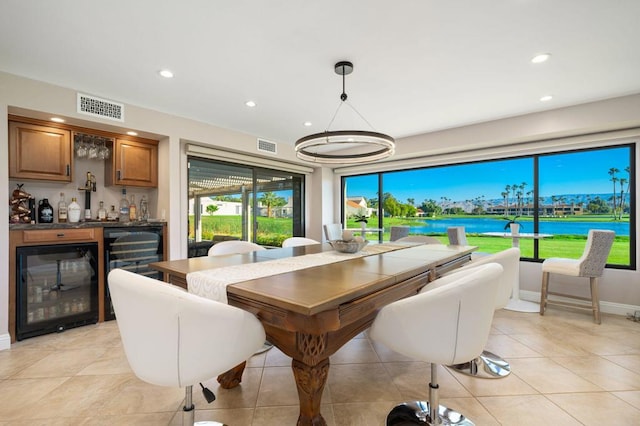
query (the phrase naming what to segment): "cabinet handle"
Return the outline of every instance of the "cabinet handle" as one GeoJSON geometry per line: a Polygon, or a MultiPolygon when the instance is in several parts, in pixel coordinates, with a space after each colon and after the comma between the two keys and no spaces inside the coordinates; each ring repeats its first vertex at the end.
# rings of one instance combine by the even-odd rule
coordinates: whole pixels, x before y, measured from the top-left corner
{"type": "Polygon", "coordinates": [[[62,238],[66,235],[63,233],[57,233],[56,236],[60,238],[62,238]]]}
{"type": "Polygon", "coordinates": [[[66,176],[70,176],[70,166],[68,163],[66,166],[66,176]]]}
{"type": "Polygon", "coordinates": [[[117,181],[121,180],[121,172],[122,171],[118,170],[116,172],[116,179],[117,181]]]}

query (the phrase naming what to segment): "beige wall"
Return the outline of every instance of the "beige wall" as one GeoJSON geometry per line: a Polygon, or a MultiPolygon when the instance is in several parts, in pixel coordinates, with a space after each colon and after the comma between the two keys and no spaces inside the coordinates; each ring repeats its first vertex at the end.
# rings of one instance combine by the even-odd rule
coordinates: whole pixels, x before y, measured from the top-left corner
{"type": "MultiPolygon", "coordinates": [[[[54,114],[67,117],[71,123],[114,131],[135,130],[142,136],[160,139],[159,160],[160,176],[155,205],[156,213],[164,210],[169,224],[169,259],[186,257],[186,224],[184,220],[188,207],[186,195],[183,190],[186,185],[186,156],[184,147],[185,141],[256,155],[256,136],[242,133],[130,105],[125,105],[126,126],[106,120],[91,118],[76,112],[76,90],[51,85],[0,72],[0,117],[6,117],[8,113],[26,110],[54,114]]],[[[385,163],[376,167],[407,168],[411,157],[441,155],[440,161],[446,161],[458,152],[470,151],[464,155],[471,159],[484,155],[498,155],[515,149],[510,144],[590,132],[640,126],[640,95],[636,95],[568,108],[501,120],[405,138],[398,141],[398,150],[393,162],[385,163]],[[489,154],[473,153],[477,148],[494,147],[489,154]]],[[[340,203],[339,174],[328,168],[316,168],[314,173],[308,176],[306,200],[307,236],[316,239],[323,239],[321,225],[340,220],[338,207],[340,203]]],[[[630,305],[640,305],[640,279],[638,271],[607,271],[603,280],[602,297],[612,305],[618,304],[624,308],[630,305]]],[[[0,279],[0,349],[8,347],[8,285],[6,279],[0,279]]],[[[535,295],[539,288],[539,264],[523,263],[523,289],[535,295]]],[[[6,277],[8,268],[8,220],[0,221],[0,274],[6,277]]],[[[7,137],[7,119],[0,121],[0,164],[8,164],[7,137]]],[[[291,146],[278,144],[278,160],[299,164],[291,146]]],[[[0,168],[0,199],[9,200],[8,174],[6,166],[0,168]]],[[[8,203],[0,203],[0,217],[9,218],[8,203]]],[[[107,99],[105,94],[93,94],[107,99]]]]}
{"type": "MultiPolygon", "coordinates": [[[[169,259],[186,258],[187,248],[187,226],[184,220],[188,210],[187,196],[184,190],[187,178],[185,146],[187,142],[260,156],[256,149],[256,136],[246,134],[130,105],[125,105],[125,124],[76,113],[76,90],[64,88],[0,72],[0,117],[5,117],[0,123],[0,164],[8,164],[8,129],[6,117],[10,113],[27,114],[36,118],[49,119],[53,114],[67,118],[70,124],[119,132],[133,129],[144,137],[159,139],[159,186],[151,199],[156,201],[150,208],[159,218],[163,209],[169,224],[169,259]]],[[[0,275],[7,277],[8,265],[9,206],[6,202],[0,204],[0,216],[7,219],[0,222],[0,275]]],[[[8,285],[6,279],[0,279],[0,350],[9,346],[8,325],[8,285]]],[[[25,186],[39,196],[47,191],[51,192],[55,202],[59,191],[55,185],[29,181],[25,186]]],[[[291,146],[279,144],[277,161],[302,164],[296,158],[291,146]]],[[[0,197],[5,200],[9,199],[9,183],[7,167],[0,167],[0,197]]],[[[119,188],[105,188],[103,193],[105,198],[114,200],[119,188]]],[[[307,186],[307,200],[313,199],[312,193],[315,189],[312,175],[307,186]]],[[[311,217],[309,222],[315,227],[321,228],[322,218],[311,217]]],[[[107,99],[105,95],[89,93],[107,99]]],[[[261,155],[265,158],[273,160],[272,156],[261,155]]],[[[100,180],[100,171],[96,175],[100,180]]],[[[78,171],[76,166],[76,181],[78,171]]]]}

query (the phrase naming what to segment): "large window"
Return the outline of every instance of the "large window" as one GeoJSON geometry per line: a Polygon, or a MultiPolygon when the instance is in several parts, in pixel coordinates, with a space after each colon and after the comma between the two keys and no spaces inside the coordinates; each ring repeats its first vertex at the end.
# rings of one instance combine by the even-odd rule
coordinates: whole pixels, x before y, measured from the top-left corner
{"type": "Polygon", "coordinates": [[[212,243],[229,239],[239,239],[251,241],[267,246],[280,246],[283,240],[292,236],[302,236],[304,232],[303,196],[304,176],[275,170],[245,166],[198,158],[188,157],[189,229],[189,256],[203,255],[212,243]]]}
{"type": "Polygon", "coordinates": [[[509,220],[516,219],[521,225],[520,232],[549,234],[553,236],[541,240],[521,239],[522,258],[538,260],[553,256],[578,258],[582,253],[589,229],[611,229],[617,233],[608,262],[610,266],[635,268],[634,173],[635,144],[619,146],[444,166],[343,177],[343,219],[348,227],[357,227],[356,220],[365,213],[368,217],[368,227],[379,227],[385,230],[378,235],[368,234],[368,239],[388,239],[390,227],[396,225],[410,226],[410,234],[423,234],[437,237],[444,243],[448,242],[446,231],[449,226],[465,226],[469,243],[478,246],[485,252],[495,252],[511,247],[511,239],[486,235],[487,232],[507,232],[509,220]]]}

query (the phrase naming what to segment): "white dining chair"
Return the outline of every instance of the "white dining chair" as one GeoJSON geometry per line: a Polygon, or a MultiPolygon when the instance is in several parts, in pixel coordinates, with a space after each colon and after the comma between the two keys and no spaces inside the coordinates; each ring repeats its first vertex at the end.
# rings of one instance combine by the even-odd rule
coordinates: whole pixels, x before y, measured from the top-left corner
{"type": "Polygon", "coordinates": [[[330,241],[338,240],[342,240],[342,225],[339,223],[332,223],[323,225],[323,227],[326,239],[330,241]]]}
{"type": "Polygon", "coordinates": [[[431,374],[428,402],[424,401],[405,402],[395,407],[387,417],[387,425],[418,425],[447,424],[474,425],[465,416],[439,404],[438,365],[456,364],[477,357],[482,351],[488,338],[494,311],[495,295],[499,275],[503,272],[499,264],[491,263],[443,278],[447,283],[436,288],[424,289],[418,294],[386,305],[378,313],[371,327],[369,334],[374,341],[381,343],[394,351],[413,359],[430,363],[431,374]]]}
{"type": "MultiPolygon", "coordinates": [[[[602,276],[615,236],[615,232],[608,230],[595,230],[591,229],[588,234],[586,245],[582,256],[578,259],[556,258],[548,258],[542,264],[542,280],[540,306],[540,315],[544,315],[547,305],[555,305],[592,311],[596,323],[601,324],[601,318],[598,285],[598,279],[602,276]],[[589,278],[590,288],[590,297],[578,296],[579,295],[549,291],[549,278],[551,273],[560,275],[589,278]],[[577,300],[591,302],[589,304],[570,302],[548,297],[549,295],[577,300]]],[[[581,283],[573,282],[565,284],[574,287],[581,283]]]]}
{"type": "Polygon", "coordinates": [[[317,241],[309,238],[301,237],[292,237],[285,239],[282,243],[282,248],[291,247],[303,246],[308,245],[319,244],[321,243],[317,241]]]}
{"type": "MultiPolygon", "coordinates": [[[[512,293],[513,285],[514,280],[518,280],[520,271],[520,249],[513,247],[493,254],[489,254],[477,258],[450,273],[445,276],[458,273],[490,263],[499,263],[503,268],[503,272],[498,278],[494,309],[496,310],[504,308],[509,301],[512,293]]],[[[475,377],[496,379],[505,377],[510,374],[511,370],[510,364],[500,356],[484,349],[479,356],[463,363],[447,366],[451,369],[460,373],[475,377]]]]}
{"type": "MultiPolygon", "coordinates": [[[[262,346],[265,339],[265,331],[259,320],[250,312],[189,293],[179,287],[121,269],[113,269],[108,276],[108,285],[126,358],[135,375],[145,382],[160,386],[185,388],[184,412],[189,424],[193,424],[195,407],[193,403],[192,390],[193,385],[215,377],[246,361],[262,346]]],[[[206,399],[211,401],[216,398],[209,390],[206,399]]]]}
{"type": "Polygon", "coordinates": [[[267,250],[262,246],[251,242],[239,240],[230,240],[228,241],[224,241],[214,244],[208,251],[208,256],[216,256],[228,254],[239,254],[262,250],[267,250]]]}

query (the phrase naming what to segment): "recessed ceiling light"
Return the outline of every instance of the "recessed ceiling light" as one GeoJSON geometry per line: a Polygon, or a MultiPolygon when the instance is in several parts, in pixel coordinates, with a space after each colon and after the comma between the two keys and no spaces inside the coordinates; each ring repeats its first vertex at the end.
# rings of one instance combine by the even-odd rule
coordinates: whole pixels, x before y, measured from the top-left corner
{"type": "Polygon", "coordinates": [[[540,98],[540,101],[544,102],[549,101],[554,98],[553,97],[552,95],[545,95],[540,98]]]}
{"type": "Polygon", "coordinates": [[[248,101],[247,102],[246,100],[245,105],[248,107],[252,108],[256,106],[256,103],[254,101],[250,100],[248,101]]]}
{"type": "Polygon", "coordinates": [[[551,54],[547,53],[542,53],[544,54],[539,54],[533,57],[531,60],[532,63],[542,63],[546,61],[550,58],[551,54]]]}
{"type": "Polygon", "coordinates": [[[127,131],[126,134],[132,136],[137,136],[138,134],[137,132],[133,131],[127,131]]]}
{"type": "Polygon", "coordinates": [[[312,125],[312,123],[308,121],[307,121],[302,124],[307,127],[313,126],[312,125]]]}
{"type": "Polygon", "coordinates": [[[52,116],[51,121],[59,123],[64,123],[65,121],[64,119],[57,117],[53,117],[52,116]]]}
{"type": "Polygon", "coordinates": [[[162,69],[164,70],[159,71],[160,76],[164,77],[165,78],[173,78],[174,76],[173,72],[167,69],[162,69]]]}

